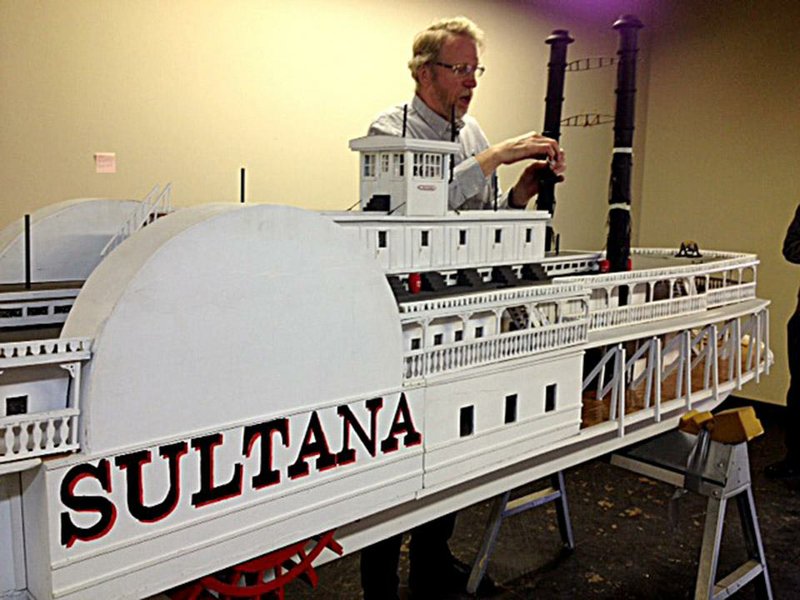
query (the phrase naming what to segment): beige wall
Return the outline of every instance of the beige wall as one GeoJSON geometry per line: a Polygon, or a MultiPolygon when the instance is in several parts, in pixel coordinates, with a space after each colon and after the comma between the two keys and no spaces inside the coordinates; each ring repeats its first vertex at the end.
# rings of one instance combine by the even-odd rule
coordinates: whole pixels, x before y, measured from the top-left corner
{"type": "MultiPolygon", "coordinates": [[[[797,200],[798,94],[794,80],[800,55],[793,29],[800,11],[792,2],[628,0],[430,1],[375,2],[368,0],[223,1],[201,0],[0,0],[0,227],[44,205],[76,196],[141,197],[156,183],[172,182],[177,206],[213,201],[238,202],[239,167],[248,168],[247,201],[291,204],[316,209],[345,209],[357,200],[355,157],[347,149],[347,140],[363,134],[371,117],[387,106],[409,100],[414,90],[405,65],[413,34],[436,17],[466,13],[487,31],[486,73],[472,109],[493,141],[542,126],[547,47],[542,43],[553,28],[568,28],[577,41],[570,48],[570,58],[614,55],[618,38],[609,26],[623,11],[638,14],[647,27],[641,32],[634,184],[634,243],[670,246],[694,238],[701,247],[755,251],[761,254],[760,293],[773,300],[773,343],[778,369],[749,395],[781,402],[786,379],[782,326],[790,311],[799,274],[779,257],[779,243],[797,200]],[[111,175],[94,174],[93,153],[100,151],[117,152],[118,173],[111,175]]],[[[564,129],[561,141],[569,156],[568,180],[559,187],[556,223],[564,247],[603,247],[612,129],[608,127],[564,129]]],[[[614,69],[569,74],[563,115],[613,111],[614,69]]],[[[510,186],[517,171],[509,167],[500,182],[510,186]]]]}
{"type": "MultiPolygon", "coordinates": [[[[638,7],[636,2],[526,2],[448,1],[379,3],[367,0],[229,1],[193,0],[74,0],[0,0],[0,157],[0,226],[43,205],[74,197],[142,197],[155,183],[173,182],[175,203],[180,206],[212,201],[238,202],[240,167],[247,167],[247,201],[290,204],[317,209],[345,209],[357,200],[355,156],[347,149],[347,140],[364,134],[371,118],[388,106],[410,100],[414,90],[406,65],[413,35],[435,18],[466,13],[486,30],[488,46],[483,60],[489,69],[481,81],[473,109],[490,139],[497,140],[542,127],[548,48],[543,41],[554,27],[569,28],[578,42],[571,47],[573,57],[614,53],[618,38],[609,26],[622,11],[638,7]],[[119,171],[114,175],[94,173],[94,152],[116,152],[119,171]]],[[[570,152],[569,180],[560,189],[557,223],[566,245],[595,248],[603,244],[611,128],[565,130],[562,143],[570,152]]],[[[565,112],[612,111],[614,70],[583,74],[568,83],[565,112]]],[[[508,168],[500,183],[511,185],[516,172],[508,168]]]]}
{"type": "Polygon", "coordinates": [[[759,386],[746,388],[744,395],[783,404],[787,381],[784,326],[794,307],[800,272],[781,257],[781,243],[800,197],[800,93],[796,79],[800,66],[800,45],[797,34],[800,3],[774,0],[754,2],[685,2],[653,33],[646,134],[647,148],[638,232],[641,245],[673,245],[683,239],[695,239],[703,249],[735,249],[757,253],[762,261],[759,270],[759,296],[771,299],[771,344],[776,356],[775,369],[759,386]]]}

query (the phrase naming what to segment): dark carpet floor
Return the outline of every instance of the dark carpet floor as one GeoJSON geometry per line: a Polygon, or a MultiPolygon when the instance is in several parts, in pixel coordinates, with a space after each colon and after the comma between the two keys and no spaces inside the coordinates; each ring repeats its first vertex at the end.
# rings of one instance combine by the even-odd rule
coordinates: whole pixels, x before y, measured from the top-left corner
{"type": "MultiPolygon", "coordinates": [[[[693,598],[707,498],[689,492],[677,502],[677,519],[670,515],[670,501],[675,488],[610,465],[607,459],[599,459],[564,472],[577,549],[570,553],[563,553],[553,505],[544,506],[505,520],[487,571],[502,588],[496,598],[503,600],[580,598],[613,599],[676,599],[693,598]]],[[[782,408],[757,404],[755,409],[767,432],[749,444],[754,496],[775,599],[800,598],[800,481],[770,481],[763,474],[765,466],[782,457],[784,426],[782,408]]],[[[357,553],[319,568],[320,583],[316,591],[297,581],[286,589],[286,600],[360,600],[359,557],[357,553]]],[[[489,502],[461,511],[451,546],[455,555],[470,564],[477,552],[490,506],[489,502]]],[[[733,501],[728,507],[718,573],[724,576],[747,559],[737,510],[733,501]]],[[[734,594],[737,599],[757,598],[754,582],[734,594]]],[[[407,576],[407,549],[405,543],[401,560],[401,580],[407,576]]],[[[736,399],[727,401],[722,408],[738,405],[736,399]]]]}

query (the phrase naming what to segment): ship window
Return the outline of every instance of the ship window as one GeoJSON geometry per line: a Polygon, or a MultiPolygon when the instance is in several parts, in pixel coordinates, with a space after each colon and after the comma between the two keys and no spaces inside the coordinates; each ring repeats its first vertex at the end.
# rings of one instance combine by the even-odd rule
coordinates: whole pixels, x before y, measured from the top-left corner
{"type": "Polygon", "coordinates": [[[515,422],[517,419],[517,394],[510,394],[505,397],[505,411],[504,422],[506,424],[515,422]]]}
{"type": "Polygon", "coordinates": [[[467,230],[461,229],[463,230],[459,230],[459,245],[465,245],[467,242],[467,230]]]}
{"type": "Polygon", "coordinates": [[[553,383],[546,386],[545,391],[545,412],[550,412],[554,411],[556,407],[557,391],[557,384],[553,383]]]}
{"type": "Polygon", "coordinates": [[[429,246],[429,231],[422,231],[421,234],[421,247],[425,247],[429,246]]]}
{"type": "Polygon", "coordinates": [[[393,165],[394,167],[393,172],[395,177],[404,177],[404,171],[405,155],[401,153],[394,153],[393,156],[393,165]]]}
{"type": "Polygon", "coordinates": [[[381,155],[381,173],[388,173],[390,166],[390,158],[389,154],[383,153],[381,155]]]}
{"type": "Polygon", "coordinates": [[[482,338],[484,334],[484,328],[483,326],[479,326],[475,328],[475,338],[482,338]]]}
{"type": "Polygon", "coordinates": [[[387,248],[387,231],[377,231],[377,244],[378,248],[387,248]]]}
{"type": "Polygon", "coordinates": [[[7,309],[0,309],[0,318],[9,318],[22,317],[23,312],[21,308],[9,308],[7,309]]]}
{"type": "Polygon", "coordinates": [[[502,229],[497,228],[499,229],[495,229],[494,234],[494,240],[495,244],[500,244],[502,241],[502,229]]]}
{"type": "Polygon", "coordinates": [[[443,342],[443,335],[442,333],[438,333],[434,335],[434,339],[433,344],[436,345],[441,345],[443,342]]]}
{"type": "Polygon", "coordinates": [[[72,305],[60,305],[54,307],[53,312],[55,314],[65,314],[70,312],[71,306],[72,305]]]}
{"type": "Polygon", "coordinates": [[[420,349],[421,345],[421,338],[417,337],[416,338],[412,338],[410,341],[410,349],[412,350],[416,350],[420,349]]]}
{"type": "Polygon", "coordinates": [[[419,177],[423,176],[423,157],[422,153],[413,153],[413,177],[419,177]]]}
{"type": "Polygon", "coordinates": [[[19,396],[6,397],[5,415],[8,416],[24,414],[28,412],[28,395],[21,395],[19,396]]]}
{"type": "Polygon", "coordinates": [[[526,228],[525,233],[525,243],[531,243],[532,241],[533,236],[533,232],[532,228],[526,228]]]}
{"type": "Polygon", "coordinates": [[[454,331],[454,341],[458,342],[463,340],[463,330],[459,329],[459,330],[454,331]]]}
{"type": "Polygon", "coordinates": [[[460,423],[459,425],[460,437],[465,437],[473,434],[474,430],[474,406],[465,406],[460,409],[460,423]]]}
{"type": "Polygon", "coordinates": [[[376,174],[376,155],[372,153],[365,153],[363,156],[363,176],[369,178],[374,178],[376,174]]]}
{"type": "Polygon", "coordinates": [[[27,308],[27,316],[40,316],[48,314],[48,306],[42,306],[34,307],[36,306],[31,306],[27,308]]]}

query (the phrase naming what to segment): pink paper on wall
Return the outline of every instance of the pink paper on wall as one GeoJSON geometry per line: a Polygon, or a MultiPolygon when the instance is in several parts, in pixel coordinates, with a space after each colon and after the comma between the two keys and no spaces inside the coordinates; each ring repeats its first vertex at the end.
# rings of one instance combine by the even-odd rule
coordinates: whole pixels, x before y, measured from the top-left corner
{"type": "Polygon", "coordinates": [[[112,152],[102,152],[94,154],[96,173],[116,173],[116,154],[112,152]]]}

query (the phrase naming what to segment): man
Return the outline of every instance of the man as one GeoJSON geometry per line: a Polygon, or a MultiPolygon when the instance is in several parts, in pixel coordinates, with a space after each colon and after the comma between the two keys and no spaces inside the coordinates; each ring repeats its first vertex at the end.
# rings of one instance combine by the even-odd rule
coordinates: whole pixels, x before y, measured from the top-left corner
{"type": "MultiPolygon", "coordinates": [[[[790,380],[786,403],[787,409],[785,440],[786,455],[778,462],[768,466],[765,472],[768,477],[774,479],[800,478],[800,435],[797,430],[800,425],[800,290],[798,296],[798,304],[787,325],[787,345],[790,380]]],[[[786,260],[795,264],[800,264],[800,206],[798,206],[794,217],[787,230],[783,245],[783,255],[786,260]]]]}
{"type": "MultiPolygon", "coordinates": [[[[564,153],[555,140],[531,132],[491,146],[476,120],[467,115],[479,77],[485,69],[479,62],[479,51],[483,43],[483,32],[469,19],[460,17],[436,22],[415,37],[409,68],[416,82],[416,94],[410,105],[396,107],[380,115],[369,127],[369,135],[389,135],[458,142],[460,147],[455,157],[454,175],[449,190],[449,207],[454,210],[493,208],[496,190],[492,184],[496,168],[502,165],[530,161],[514,186],[497,204],[503,208],[525,208],[537,192],[541,175],[551,173],[560,179],[565,167],[564,153]],[[457,132],[452,134],[452,124],[457,132]]],[[[465,591],[470,568],[453,557],[447,545],[456,521],[454,513],[416,527],[411,534],[409,583],[414,600],[426,598],[441,600],[449,593],[465,591]]],[[[361,572],[364,600],[393,600],[398,598],[398,565],[402,535],[398,535],[362,549],[361,572]]],[[[487,595],[495,586],[485,577],[478,595],[487,595]]]]}
{"type": "MultiPolygon", "coordinates": [[[[479,63],[479,49],[482,45],[483,33],[474,23],[463,17],[436,22],[416,36],[413,45],[413,57],[408,64],[416,83],[416,95],[408,106],[405,133],[407,137],[451,141],[451,118],[455,121],[456,137],[461,148],[455,157],[455,171],[449,194],[449,204],[452,209],[492,208],[494,197],[491,181],[498,166],[532,160],[509,193],[502,200],[500,207],[524,208],[537,192],[540,175],[549,168],[559,177],[565,168],[564,153],[556,141],[534,133],[528,133],[491,146],[476,120],[467,114],[479,77],[485,70],[479,63]]],[[[369,127],[369,135],[403,135],[404,107],[398,106],[380,115],[369,127]]]]}

